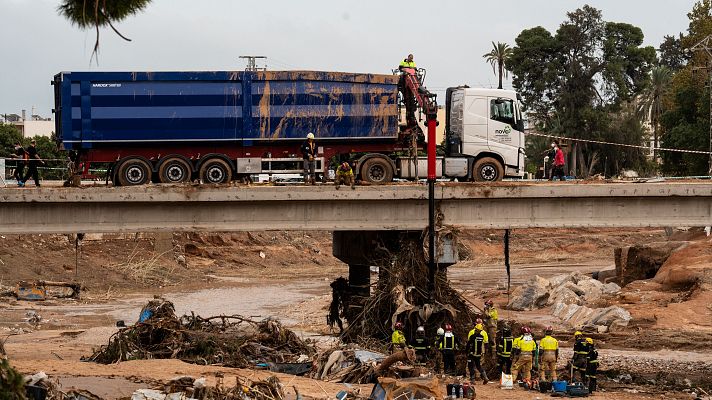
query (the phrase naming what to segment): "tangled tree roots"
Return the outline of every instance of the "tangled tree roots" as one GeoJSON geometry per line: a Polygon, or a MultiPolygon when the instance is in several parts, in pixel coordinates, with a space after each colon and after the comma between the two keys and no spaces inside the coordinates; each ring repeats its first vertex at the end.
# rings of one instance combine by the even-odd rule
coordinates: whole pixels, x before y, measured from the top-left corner
{"type": "Polygon", "coordinates": [[[204,318],[191,314],[179,318],[175,316],[173,304],[163,299],[153,301],[148,305],[154,312],[150,318],[131,327],[120,330],[111,337],[108,344],[99,348],[86,360],[106,364],[135,359],[160,359],[173,358],[192,363],[207,365],[220,365],[230,367],[246,367],[263,362],[295,362],[302,354],[311,357],[317,353],[313,342],[301,340],[294,332],[283,327],[278,321],[270,319],[257,322],[235,315],[204,318]]]}
{"type": "Polygon", "coordinates": [[[435,337],[436,330],[447,323],[453,326],[455,334],[461,338],[466,338],[478,315],[458,292],[450,286],[445,271],[439,271],[436,275],[435,289],[432,295],[428,292],[428,268],[423,247],[418,241],[402,238],[399,242],[399,250],[395,255],[382,247],[377,250],[380,259],[377,265],[390,265],[386,267],[380,267],[380,277],[372,296],[367,299],[360,313],[350,320],[342,335],[343,340],[349,342],[363,342],[369,339],[387,340],[391,335],[393,326],[397,320],[402,322],[407,335],[415,332],[418,326],[425,326],[427,337],[435,337]]]}

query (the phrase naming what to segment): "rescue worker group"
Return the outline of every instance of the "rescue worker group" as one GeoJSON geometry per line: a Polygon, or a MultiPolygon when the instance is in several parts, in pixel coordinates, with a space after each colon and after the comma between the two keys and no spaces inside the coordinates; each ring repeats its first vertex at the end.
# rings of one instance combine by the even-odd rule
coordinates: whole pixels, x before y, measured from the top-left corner
{"type": "MultiPolygon", "coordinates": [[[[486,300],[484,310],[485,321],[478,317],[473,329],[469,331],[464,350],[466,356],[470,382],[474,384],[477,372],[485,385],[490,381],[482,364],[488,357],[497,363],[502,382],[509,381],[528,388],[547,382],[558,381],[557,364],[559,360],[559,342],[553,336],[553,327],[547,327],[542,338],[537,342],[530,328],[524,325],[520,329],[519,336],[514,337],[510,328],[504,325],[498,333],[498,312],[491,300],[486,300]]],[[[441,361],[444,374],[452,376],[457,375],[456,355],[462,348],[460,338],[456,337],[449,323],[437,329],[436,338],[428,339],[424,326],[418,326],[411,342],[407,342],[402,322],[396,322],[391,338],[391,347],[393,351],[410,347],[415,350],[417,363],[425,365],[432,357],[436,372],[441,372],[441,361]]],[[[598,353],[592,339],[577,331],[574,335],[573,358],[566,364],[571,383],[578,382],[588,387],[589,393],[597,390],[598,353]]]]}

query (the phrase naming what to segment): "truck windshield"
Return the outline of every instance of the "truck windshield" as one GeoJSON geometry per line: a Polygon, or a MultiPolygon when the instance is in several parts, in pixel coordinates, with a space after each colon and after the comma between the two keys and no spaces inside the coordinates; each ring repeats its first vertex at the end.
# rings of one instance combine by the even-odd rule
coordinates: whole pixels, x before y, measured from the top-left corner
{"type": "Polygon", "coordinates": [[[491,102],[491,119],[494,120],[512,125],[514,128],[515,124],[515,109],[513,100],[501,99],[492,99],[491,102]]]}

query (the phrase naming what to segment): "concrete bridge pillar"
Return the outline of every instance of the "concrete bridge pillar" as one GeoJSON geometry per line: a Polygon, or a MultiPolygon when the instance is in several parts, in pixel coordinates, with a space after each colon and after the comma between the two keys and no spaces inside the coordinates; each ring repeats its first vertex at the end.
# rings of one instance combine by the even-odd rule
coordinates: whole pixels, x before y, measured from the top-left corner
{"type": "MultiPolygon", "coordinates": [[[[422,243],[422,231],[334,231],[332,251],[334,257],[349,265],[349,284],[354,293],[365,296],[369,296],[370,276],[370,266],[387,266],[389,259],[381,259],[387,252],[378,250],[386,250],[392,253],[397,253],[400,249],[401,240],[410,240],[422,243]]],[[[457,247],[453,245],[452,238],[441,238],[441,248],[436,251],[439,266],[443,269],[457,262],[458,258],[457,247]]]]}

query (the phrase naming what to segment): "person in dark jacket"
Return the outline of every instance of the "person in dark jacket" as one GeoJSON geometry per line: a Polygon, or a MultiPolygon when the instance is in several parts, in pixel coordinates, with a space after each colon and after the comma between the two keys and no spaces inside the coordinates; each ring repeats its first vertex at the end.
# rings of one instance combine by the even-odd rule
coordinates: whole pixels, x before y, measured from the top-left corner
{"type": "Polygon", "coordinates": [[[513,343],[514,339],[510,328],[505,326],[502,331],[502,335],[498,336],[497,349],[497,358],[499,367],[501,372],[505,374],[511,374],[512,359],[512,355],[513,343]]]}
{"type": "Polygon", "coordinates": [[[589,392],[591,393],[597,390],[597,380],[596,376],[598,367],[598,352],[596,349],[592,338],[586,338],[586,342],[587,342],[589,346],[589,350],[587,358],[586,375],[586,379],[588,380],[588,384],[589,392]]]}
{"type": "Polygon", "coordinates": [[[36,141],[32,140],[30,146],[26,149],[28,164],[28,169],[23,179],[22,178],[22,183],[18,182],[18,185],[23,186],[31,177],[35,183],[36,187],[40,187],[39,174],[37,168],[40,163],[45,164],[41,159],[38,154],[36,147],[36,141]]]}
{"type": "Polygon", "coordinates": [[[412,341],[411,345],[415,351],[416,355],[416,361],[419,363],[426,363],[428,360],[428,354],[430,350],[430,344],[425,334],[425,330],[423,326],[419,326],[416,331],[416,335],[412,341]]]}
{"type": "Polygon", "coordinates": [[[315,173],[316,165],[317,147],[314,139],[315,137],[312,132],[308,133],[306,141],[302,143],[301,149],[303,157],[304,169],[304,179],[305,183],[315,185],[315,173]]]}
{"type": "Polygon", "coordinates": [[[15,168],[13,173],[13,177],[21,187],[21,183],[23,176],[24,169],[26,161],[26,152],[24,148],[20,142],[16,142],[14,146],[14,153],[16,161],[15,162],[15,168]]]}

